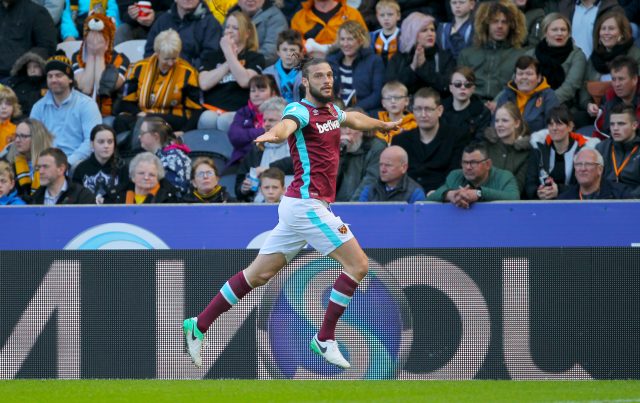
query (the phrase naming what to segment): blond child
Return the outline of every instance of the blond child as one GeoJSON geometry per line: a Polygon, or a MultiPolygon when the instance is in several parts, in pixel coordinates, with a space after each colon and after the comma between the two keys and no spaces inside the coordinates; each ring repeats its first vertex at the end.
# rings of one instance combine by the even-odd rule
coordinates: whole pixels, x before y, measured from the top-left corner
{"type": "Polygon", "coordinates": [[[473,37],[473,18],[471,18],[476,4],[475,0],[450,0],[450,4],[454,20],[451,22],[447,22],[439,24],[437,30],[437,43],[440,48],[448,51],[457,59],[461,50],[472,45],[473,37]]]}
{"type": "Polygon", "coordinates": [[[390,145],[393,137],[405,131],[411,130],[417,127],[417,124],[414,115],[407,110],[409,102],[408,90],[406,86],[398,81],[391,81],[384,85],[382,89],[382,105],[384,110],[378,112],[378,118],[383,121],[388,122],[401,120],[400,129],[391,131],[384,133],[380,132],[376,132],[376,136],[390,145]]]}
{"type": "Polygon", "coordinates": [[[9,205],[22,205],[27,204],[17,195],[17,191],[15,188],[15,176],[12,168],[10,164],[4,161],[0,161],[0,206],[9,205]]]}
{"type": "Polygon", "coordinates": [[[12,121],[21,115],[21,109],[15,92],[10,88],[6,86],[0,85],[0,151],[4,149],[8,144],[12,142],[14,137],[16,126],[12,121]]]}
{"type": "Polygon", "coordinates": [[[376,16],[378,21],[382,28],[370,33],[371,45],[376,54],[380,55],[386,65],[388,60],[398,51],[399,45],[400,29],[398,26],[401,16],[400,5],[394,0],[380,0],[376,5],[376,16]]]}

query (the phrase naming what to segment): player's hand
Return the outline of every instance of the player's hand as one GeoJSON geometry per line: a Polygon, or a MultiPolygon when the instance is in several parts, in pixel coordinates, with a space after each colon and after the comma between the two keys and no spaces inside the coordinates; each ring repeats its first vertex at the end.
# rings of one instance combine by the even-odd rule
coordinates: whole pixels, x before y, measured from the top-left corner
{"type": "Polygon", "coordinates": [[[276,143],[279,141],[278,138],[275,133],[271,132],[272,131],[268,131],[263,134],[257,137],[254,141],[255,143],[259,144],[267,142],[276,143]]]}
{"type": "Polygon", "coordinates": [[[401,129],[400,125],[402,121],[403,120],[396,120],[398,121],[390,122],[381,122],[381,124],[378,130],[381,132],[387,132],[401,129]]]}

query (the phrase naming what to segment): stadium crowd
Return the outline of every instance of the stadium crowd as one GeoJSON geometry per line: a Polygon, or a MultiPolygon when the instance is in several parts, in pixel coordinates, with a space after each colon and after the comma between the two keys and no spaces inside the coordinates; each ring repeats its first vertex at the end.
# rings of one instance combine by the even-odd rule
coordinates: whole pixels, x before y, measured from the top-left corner
{"type": "Polygon", "coordinates": [[[477,202],[500,200],[609,199],[640,198],[640,84],[638,80],[640,57],[640,0],[419,0],[174,0],[141,1],[131,0],[1,0],[0,11],[0,205],[278,202],[294,172],[287,144],[256,145],[252,141],[278,122],[287,103],[304,99],[301,64],[303,57],[324,57],[333,70],[335,103],[344,109],[359,111],[385,121],[401,121],[401,130],[382,134],[341,128],[341,153],[335,201],[438,201],[466,208],[477,202]],[[232,149],[226,159],[214,150],[192,150],[185,138],[197,131],[222,138],[232,149]],[[115,49],[134,40],[146,40],[141,56],[115,49]],[[80,45],[70,56],[63,50],[70,40],[80,45]]]}

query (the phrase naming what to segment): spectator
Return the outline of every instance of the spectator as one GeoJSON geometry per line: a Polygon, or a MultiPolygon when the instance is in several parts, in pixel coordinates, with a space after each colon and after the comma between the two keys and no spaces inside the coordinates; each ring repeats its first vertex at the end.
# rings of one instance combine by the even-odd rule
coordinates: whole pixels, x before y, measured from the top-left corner
{"type": "Polygon", "coordinates": [[[26,203],[18,196],[18,192],[15,188],[15,175],[10,164],[5,161],[0,160],[0,206],[15,205],[25,205],[26,203]]]}
{"type": "MultiPolygon", "coordinates": [[[[336,201],[357,201],[364,186],[374,183],[378,179],[380,154],[385,149],[386,144],[369,132],[365,132],[341,126],[340,131],[341,153],[339,163],[336,187],[336,201]]],[[[346,111],[355,111],[364,113],[360,108],[347,108],[346,111]]]]}
{"type": "Polygon", "coordinates": [[[265,67],[264,56],[257,52],[258,48],[257,35],[255,28],[248,17],[240,11],[235,11],[228,16],[225,25],[224,35],[220,41],[220,50],[203,58],[203,64],[199,80],[199,86],[204,92],[204,105],[207,110],[202,114],[198,123],[198,129],[216,129],[226,133],[231,125],[236,110],[244,106],[249,99],[249,80],[265,67]]]}
{"type": "Polygon", "coordinates": [[[558,194],[564,191],[565,187],[570,184],[576,184],[572,161],[575,154],[584,147],[593,147],[598,143],[598,139],[588,139],[579,134],[573,132],[574,125],[573,118],[566,106],[559,106],[551,110],[547,121],[548,133],[541,138],[534,137],[531,142],[533,147],[529,160],[526,179],[525,192],[528,199],[535,199],[548,200],[557,198],[558,194]]]}
{"type": "Polygon", "coordinates": [[[27,118],[16,125],[15,141],[9,146],[9,150],[7,156],[7,160],[11,163],[16,174],[18,195],[24,200],[29,202],[32,196],[40,186],[39,172],[36,166],[38,155],[46,149],[52,147],[53,141],[53,136],[40,121],[31,118],[27,118]]]}
{"type": "Polygon", "coordinates": [[[398,146],[390,146],[382,151],[379,162],[379,177],[376,182],[365,186],[359,196],[358,201],[365,202],[388,202],[392,201],[413,203],[417,201],[425,200],[425,195],[423,190],[418,183],[409,177],[407,173],[408,167],[408,156],[405,150],[398,146]]]}
{"type": "Polygon", "coordinates": [[[281,32],[278,37],[277,44],[277,51],[278,59],[276,63],[264,69],[263,74],[274,76],[281,95],[288,103],[300,101],[304,94],[302,84],[302,74],[299,67],[299,63],[303,50],[302,37],[299,32],[290,29],[281,32]]]}
{"type": "Polygon", "coordinates": [[[381,28],[371,33],[370,38],[371,47],[377,55],[381,56],[385,66],[398,50],[398,45],[400,33],[400,29],[398,26],[401,16],[400,11],[400,7],[395,0],[379,0],[375,6],[376,13],[376,17],[381,28]]]}
{"type": "Polygon", "coordinates": [[[491,1],[481,3],[476,11],[474,23],[474,46],[462,50],[458,59],[458,65],[468,66],[473,69],[476,75],[476,94],[483,100],[492,100],[508,81],[512,78],[515,62],[526,51],[521,48],[527,34],[524,16],[512,2],[491,1]]]}
{"type": "Polygon", "coordinates": [[[224,203],[232,201],[230,196],[225,187],[219,184],[219,173],[214,161],[210,158],[206,157],[200,157],[195,159],[192,165],[191,176],[191,180],[192,190],[184,195],[182,201],[186,203],[224,203]]]}
{"type": "Polygon", "coordinates": [[[41,152],[37,160],[37,169],[39,173],[40,182],[42,186],[34,193],[31,204],[46,205],[66,205],[89,204],[95,204],[95,196],[90,191],[79,184],[68,181],[66,175],[70,167],[65,153],[60,148],[48,148],[41,152]]]}
{"type": "Polygon", "coordinates": [[[431,88],[424,88],[417,91],[414,96],[412,109],[417,122],[417,129],[405,132],[392,138],[392,145],[397,145],[401,147],[407,152],[409,159],[408,175],[418,182],[426,192],[434,190],[444,182],[449,172],[459,165],[463,147],[460,135],[453,129],[439,122],[443,112],[439,93],[431,88]]]}
{"type": "Polygon", "coordinates": [[[83,34],[83,41],[79,50],[74,56],[73,65],[74,74],[79,90],[96,101],[103,117],[111,116],[113,112],[113,104],[125,81],[125,77],[129,64],[129,60],[126,55],[118,53],[113,49],[115,26],[111,19],[100,13],[95,13],[85,19],[83,34]]]}
{"type": "Polygon", "coordinates": [[[259,177],[260,181],[260,192],[263,196],[263,201],[266,203],[279,203],[286,190],[285,185],[285,176],[283,171],[276,167],[272,168],[269,168],[262,172],[259,177]]]}
{"type": "Polygon", "coordinates": [[[384,110],[378,112],[378,118],[384,122],[401,121],[399,129],[386,132],[376,132],[376,136],[390,146],[393,138],[402,132],[415,129],[417,125],[414,115],[408,111],[409,101],[409,96],[407,87],[399,81],[391,81],[382,86],[382,105],[384,110]]]}
{"type": "Polygon", "coordinates": [[[229,10],[229,14],[236,10],[240,10],[248,16],[255,27],[257,34],[259,46],[258,52],[264,56],[266,65],[271,65],[277,60],[276,47],[277,39],[280,33],[289,28],[288,20],[272,0],[238,0],[237,5],[229,10]]]}
{"type": "Polygon", "coordinates": [[[163,177],[176,188],[178,197],[187,193],[189,189],[190,176],[191,172],[191,160],[187,155],[190,151],[188,147],[179,143],[171,143],[175,138],[173,131],[170,125],[161,118],[156,116],[144,117],[140,129],[140,143],[143,149],[153,154],[159,158],[164,169],[163,177]]]}
{"type": "Polygon", "coordinates": [[[580,151],[575,155],[573,163],[577,184],[569,185],[565,190],[558,198],[560,200],[582,200],[625,199],[632,198],[629,188],[625,185],[602,178],[604,161],[602,156],[597,150],[588,148],[580,151]]]}
{"type": "Polygon", "coordinates": [[[354,21],[348,21],[341,25],[338,31],[338,49],[334,52],[329,54],[326,59],[332,67],[334,79],[334,90],[338,97],[343,103],[344,107],[354,107],[361,108],[369,114],[375,113],[380,107],[381,90],[384,78],[384,64],[380,56],[376,55],[370,47],[369,36],[365,27],[354,21]]]}
{"type": "Polygon", "coordinates": [[[120,24],[119,15],[119,11],[117,5],[117,0],[96,1],[86,0],[79,0],[75,1],[69,0],[65,0],[65,7],[63,11],[60,28],[61,38],[65,41],[81,40],[84,25],[87,17],[95,13],[101,13],[112,19],[116,26],[120,24]]]}
{"type": "Polygon", "coordinates": [[[542,21],[541,27],[544,36],[535,47],[527,51],[527,55],[535,57],[540,63],[540,74],[546,78],[549,85],[554,91],[559,102],[571,107],[575,102],[577,94],[583,84],[583,79],[586,66],[586,58],[580,48],[574,45],[571,36],[572,29],[570,21],[560,13],[549,13],[542,21]]]}
{"type": "Polygon", "coordinates": [[[415,13],[410,15],[402,22],[400,38],[400,51],[389,61],[386,74],[386,81],[397,80],[401,82],[411,90],[429,86],[435,89],[442,95],[446,94],[448,80],[455,65],[455,61],[449,52],[440,50],[436,42],[436,23],[434,18],[420,13],[415,13]]]}
{"type": "Polygon", "coordinates": [[[116,111],[117,115],[114,124],[115,131],[119,133],[134,129],[134,135],[138,134],[141,118],[148,116],[158,116],[170,124],[173,130],[188,130],[195,127],[200,109],[200,91],[198,87],[198,72],[186,61],[179,57],[182,44],[180,37],[176,31],[170,29],[156,36],[154,46],[155,52],[151,57],[141,60],[128,70],[122,101],[116,111]]]}
{"type": "Polygon", "coordinates": [[[0,5],[0,44],[0,82],[9,77],[10,71],[20,56],[29,51],[36,53],[45,60],[55,52],[57,35],[52,19],[45,8],[28,0],[4,0],[0,5]]]}
{"type": "Polygon", "coordinates": [[[117,154],[117,141],[115,132],[109,125],[99,124],[92,129],[90,138],[91,142],[92,154],[78,165],[74,171],[72,179],[74,182],[80,184],[92,192],[96,197],[96,204],[102,204],[106,195],[120,191],[128,182],[128,168],[125,163],[117,154]]]}
{"type": "Polygon", "coordinates": [[[308,0],[302,4],[302,9],[295,13],[290,24],[291,28],[301,33],[306,41],[306,50],[310,53],[316,52],[321,54],[325,54],[329,51],[329,46],[337,41],[338,28],[346,21],[354,21],[366,28],[366,24],[358,10],[348,5],[346,0],[308,0]]]}
{"type": "Polygon", "coordinates": [[[96,104],[92,99],[73,88],[73,72],[68,58],[62,55],[58,55],[49,59],[44,67],[47,78],[47,85],[49,92],[33,106],[30,117],[40,120],[54,136],[54,146],[66,152],[69,166],[74,167],[81,161],[90,155],[90,132],[96,125],[101,123],[101,117],[100,112],[96,104]]]}
{"type": "Polygon", "coordinates": [[[203,57],[210,53],[214,53],[219,50],[219,45],[222,32],[221,26],[201,0],[175,0],[175,4],[168,11],[157,18],[148,33],[144,56],[148,59],[154,52],[157,53],[155,40],[159,34],[169,29],[173,29],[179,34],[182,44],[179,55],[188,63],[197,69],[201,69],[203,57]]]}
{"type": "Polygon", "coordinates": [[[138,0],[116,0],[118,4],[120,23],[115,32],[114,44],[116,45],[131,40],[142,39],[146,39],[153,24],[160,15],[169,10],[174,2],[173,0],[157,0],[151,1],[151,8],[146,8],[138,7],[138,0]]]}
{"type": "Polygon", "coordinates": [[[447,176],[445,184],[429,194],[426,200],[449,202],[461,208],[470,208],[473,203],[482,201],[519,200],[519,193],[516,179],[511,172],[494,167],[484,144],[480,142],[473,142],[465,147],[462,157],[462,169],[456,169],[447,176]]]}
{"type": "Polygon", "coordinates": [[[16,126],[14,123],[15,119],[21,115],[21,109],[16,95],[11,88],[0,84],[0,151],[4,149],[9,143],[13,141],[16,126]]]}
{"type": "Polygon", "coordinates": [[[626,184],[630,189],[634,198],[640,198],[640,158],[638,158],[638,150],[640,147],[640,138],[637,134],[638,123],[634,108],[627,105],[621,104],[613,107],[611,111],[610,118],[611,138],[597,145],[597,149],[604,158],[604,178],[608,180],[626,184]]]}
{"type": "Polygon", "coordinates": [[[49,13],[52,18],[53,22],[56,27],[60,24],[63,11],[65,7],[65,0],[31,0],[35,3],[45,8],[49,13]]]}
{"type": "Polygon", "coordinates": [[[444,109],[442,119],[443,124],[455,128],[462,138],[462,140],[465,144],[469,143],[472,139],[482,139],[485,129],[491,124],[491,112],[474,93],[476,88],[475,84],[476,80],[476,76],[471,68],[464,66],[458,66],[450,77],[449,90],[452,96],[443,101],[444,109]]]}
{"type": "Polygon", "coordinates": [[[514,79],[508,83],[503,92],[498,96],[496,105],[499,107],[507,102],[511,102],[516,104],[529,128],[533,132],[543,129],[550,110],[554,107],[559,104],[554,92],[549,86],[545,77],[540,74],[540,64],[534,57],[523,55],[516,61],[514,79]]]}
{"type": "Polygon", "coordinates": [[[452,22],[446,22],[439,24],[437,32],[437,41],[438,45],[442,50],[450,52],[456,60],[463,49],[471,46],[474,34],[473,29],[473,11],[476,4],[476,0],[449,0],[450,6],[454,18],[452,22]]]}
{"type": "Polygon", "coordinates": [[[233,151],[227,166],[237,164],[250,151],[254,143],[255,138],[264,133],[264,114],[260,111],[260,107],[266,100],[279,95],[275,81],[272,76],[262,75],[256,75],[250,79],[249,84],[250,91],[248,104],[239,109],[235,114],[233,122],[229,130],[228,136],[230,141],[233,146],[233,151]]]}
{"type": "Polygon", "coordinates": [[[492,165],[498,168],[506,170],[514,174],[518,184],[519,191],[522,193],[524,188],[531,145],[526,122],[524,122],[519,110],[512,102],[507,102],[497,109],[493,128],[486,130],[485,137],[487,144],[488,157],[492,160],[492,165]]]}
{"type": "Polygon", "coordinates": [[[105,199],[105,203],[114,204],[152,204],[177,203],[178,199],[176,195],[176,190],[170,182],[164,177],[165,173],[162,163],[158,157],[149,152],[142,152],[134,157],[129,165],[129,172],[130,182],[128,186],[116,194],[111,194],[105,199]]]}
{"type": "Polygon", "coordinates": [[[8,85],[13,89],[17,96],[21,106],[22,112],[28,117],[34,104],[40,99],[46,91],[45,60],[34,52],[27,52],[18,59],[11,70],[11,76],[8,81],[8,85]]]}

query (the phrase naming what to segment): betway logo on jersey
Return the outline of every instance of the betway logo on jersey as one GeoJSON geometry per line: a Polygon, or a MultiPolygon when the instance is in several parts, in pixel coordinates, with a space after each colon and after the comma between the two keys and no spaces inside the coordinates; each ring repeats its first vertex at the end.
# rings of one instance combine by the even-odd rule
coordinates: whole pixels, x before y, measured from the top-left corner
{"type": "Polygon", "coordinates": [[[320,124],[316,122],[316,126],[319,133],[322,134],[329,131],[337,129],[339,129],[340,125],[338,121],[336,120],[330,120],[323,124],[320,124]]]}

